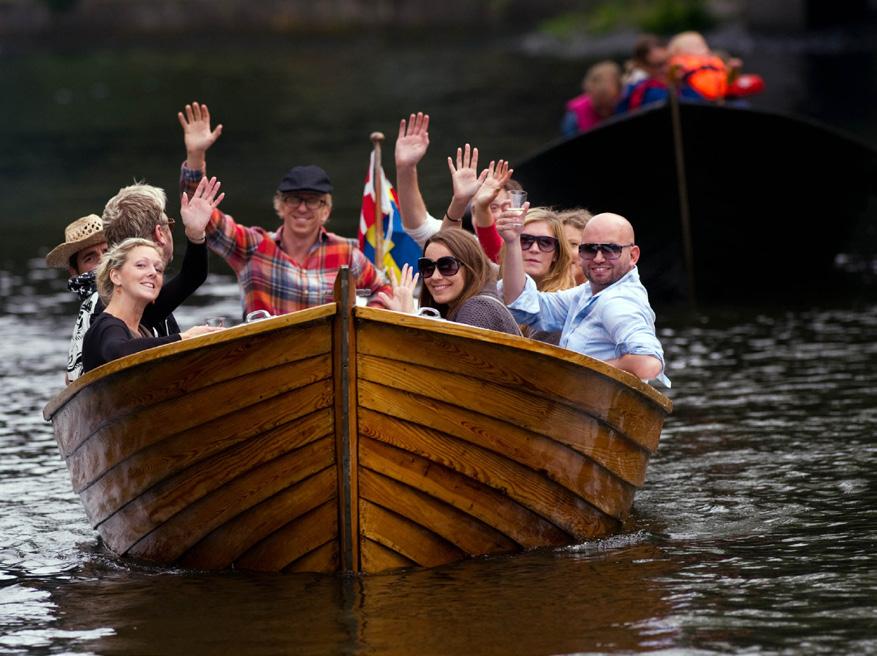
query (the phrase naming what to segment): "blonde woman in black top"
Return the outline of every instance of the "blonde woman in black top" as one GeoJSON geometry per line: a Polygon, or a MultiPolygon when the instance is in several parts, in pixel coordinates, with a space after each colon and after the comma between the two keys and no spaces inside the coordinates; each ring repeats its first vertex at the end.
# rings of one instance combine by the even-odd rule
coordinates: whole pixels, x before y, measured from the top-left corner
{"type": "Polygon", "coordinates": [[[144,309],[156,299],[161,289],[164,275],[165,259],[154,242],[140,238],[129,238],[117,245],[105,254],[98,268],[96,276],[98,291],[105,305],[104,311],[93,320],[83,342],[83,370],[87,372],[112,360],[153,347],[216,331],[222,329],[205,326],[196,326],[182,333],[157,337],[141,323],[144,309]]]}

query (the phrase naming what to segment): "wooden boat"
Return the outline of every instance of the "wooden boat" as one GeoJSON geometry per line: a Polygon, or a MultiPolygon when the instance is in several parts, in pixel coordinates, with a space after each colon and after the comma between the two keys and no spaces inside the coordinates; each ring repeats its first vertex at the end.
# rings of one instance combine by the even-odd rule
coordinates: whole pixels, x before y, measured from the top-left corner
{"type": "Polygon", "coordinates": [[[528,191],[531,203],[567,207],[585,206],[594,212],[614,211],[631,219],[641,248],[640,274],[652,300],[675,301],[693,298],[709,302],[765,297],[785,302],[790,296],[812,300],[820,291],[859,287],[877,251],[877,151],[853,138],[810,120],[775,113],[717,105],[680,102],[678,120],[674,122],[671,104],[658,104],[611,120],[570,140],[557,142],[514,166],[515,176],[528,191]],[[862,264],[861,271],[849,272],[838,266],[840,254],[846,254],[843,262],[862,264]],[[689,224],[690,249],[686,249],[683,219],[689,224]]]}
{"type": "Polygon", "coordinates": [[[413,566],[435,566],[472,556],[581,542],[618,531],[644,478],[649,457],[655,450],[670,401],[648,385],[602,362],[552,346],[468,326],[358,306],[346,271],[336,287],[338,302],[134,354],[87,373],[51,400],[45,410],[89,519],[114,553],[156,562],[200,569],[238,568],[263,571],[374,572],[413,566]]]}

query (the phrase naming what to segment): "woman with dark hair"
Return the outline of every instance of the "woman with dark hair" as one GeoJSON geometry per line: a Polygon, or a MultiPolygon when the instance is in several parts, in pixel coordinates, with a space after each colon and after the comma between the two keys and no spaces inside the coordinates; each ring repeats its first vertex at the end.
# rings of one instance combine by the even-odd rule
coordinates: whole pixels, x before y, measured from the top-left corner
{"type": "MultiPolygon", "coordinates": [[[[425,245],[424,254],[418,261],[418,272],[423,281],[420,297],[420,308],[435,308],[442,317],[448,320],[506,333],[519,335],[520,331],[514,319],[497,294],[495,268],[488,260],[474,235],[457,228],[447,228],[441,230],[428,239],[425,245]]],[[[416,284],[417,276],[405,267],[402,273],[402,279],[394,286],[394,297],[384,296],[381,300],[391,309],[399,311],[409,311],[410,305],[406,302],[416,284]]]]}
{"type": "Polygon", "coordinates": [[[668,55],[666,45],[660,37],[652,34],[642,34],[635,41],[632,58],[625,62],[622,82],[625,87],[633,86],[647,79],[665,79],[668,55]]]}

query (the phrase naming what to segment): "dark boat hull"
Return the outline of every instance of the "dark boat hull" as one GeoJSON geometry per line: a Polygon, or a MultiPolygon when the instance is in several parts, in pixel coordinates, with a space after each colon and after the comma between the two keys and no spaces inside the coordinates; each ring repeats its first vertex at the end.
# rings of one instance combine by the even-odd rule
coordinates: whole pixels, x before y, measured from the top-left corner
{"type": "MultiPolygon", "coordinates": [[[[877,153],[865,144],[809,121],[773,113],[711,105],[680,103],[680,119],[692,241],[694,284],[698,300],[709,301],[755,298],[801,298],[856,282],[835,264],[840,253],[858,253],[864,261],[873,256],[877,242],[877,153]]],[[[639,270],[652,298],[661,301],[685,300],[689,292],[684,250],[680,198],[670,105],[659,105],[613,120],[589,132],[551,146],[515,166],[515,176],[528,191],[532,203],[566,207],[585,206],[593,212],[613,211],[630,218],[642,251],[639,270]]]]}

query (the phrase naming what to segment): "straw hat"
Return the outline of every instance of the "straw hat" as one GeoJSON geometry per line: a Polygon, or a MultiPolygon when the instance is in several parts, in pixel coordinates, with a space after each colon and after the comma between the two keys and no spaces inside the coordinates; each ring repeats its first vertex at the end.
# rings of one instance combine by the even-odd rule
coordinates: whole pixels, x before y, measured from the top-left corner
{"type": "Polygon", "coordinates": [[[46,255],[46,263],[52,267],[67,267],[71,256],[84,248],[106,241],[103,231],[103,222],[99,216],[92,214],[73,221],[65,229],[65,242],[59,245],[46,255]]]}

